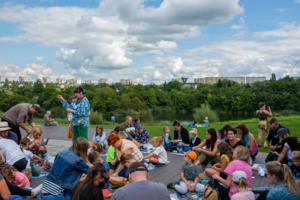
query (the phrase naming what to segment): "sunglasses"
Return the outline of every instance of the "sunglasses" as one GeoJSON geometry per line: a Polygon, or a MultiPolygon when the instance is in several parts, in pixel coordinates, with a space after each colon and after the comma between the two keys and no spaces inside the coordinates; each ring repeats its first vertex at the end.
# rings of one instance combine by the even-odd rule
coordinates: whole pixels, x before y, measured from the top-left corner
{"type": "Polygon", "coordinates": [[[82,92],[78,89],[74,89],[74,93],[79,93],[82,92]]]}
{"type": "Polygon", "coordinates": [[[270,174],[265,173],[264,177],[265,176],[266,179],[268,175],[272,175],[270,174]]]}

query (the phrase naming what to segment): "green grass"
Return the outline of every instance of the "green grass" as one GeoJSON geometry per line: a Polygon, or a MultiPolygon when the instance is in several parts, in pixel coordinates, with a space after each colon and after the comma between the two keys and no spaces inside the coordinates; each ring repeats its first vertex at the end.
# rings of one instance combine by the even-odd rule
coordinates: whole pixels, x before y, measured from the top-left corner
{"type": "MultiPolygon", "coordinates": [[[[242,123],[246,124],[249,129],[250,132],[254,135],[257,140],[258,136],[258,119],[254,118],[253,119],[236,121],[220,122],[214,123],[210,123],[210,127],[197,127],[198,137],[200,137],[202,141],[203,140],[205,139],[205,135],[208,128],[213,128],[217,130],[222,128],[224,125],[229,124],[233,127],[235,127],[238,123],[242,123]]],[[[281,125],[282,125],[288,128],[290,132],[292,137],[298,137],[298,142],[300,142],[300,134],[299,130],[300,124],[300,116],[287,116],[289,117],[279,116],[281,117],[276,117],[281,125]]],[[[153,125],[149,126],[145,125],[145,129],[149,132],[150,138],[153,138],[155,136],[162,136],[163,134],[163,125],[153,125]]],[[[65,119],[58,119],[59,125],[62,126],[68,126],[67,120],[65,119]]],[[[116,124],[114,125],[103,125],[105,129],[113,129],[118,125],[116,124]]],[[[259,152],[270,152],[269,148],[265,148],[261,147],[260,149],[259,147],[259,152]]],[[[173,124],[169,124],[170,132],[171,137],[173,138],[173,133],[174,129],[172,125],[173,124]]],[[[43,119],[36,119],[37,118],[34,119],[37,124],[43,124],[43,119]]],[[[191,127],[183,126],[189,131],[193,128],[191,127]]],[[[264,135],[263,134],[262,140],[262,144],[264,143],[265,139],[264,135]]],[[[96,126],[97,125],[92,125],[88,128],[95,128],[96,126]]],[[[113,123],[111,122],[106,122],[109,123],[113,123]]],[[[238,137],[240,137],[239,134],[238,137]]]]}

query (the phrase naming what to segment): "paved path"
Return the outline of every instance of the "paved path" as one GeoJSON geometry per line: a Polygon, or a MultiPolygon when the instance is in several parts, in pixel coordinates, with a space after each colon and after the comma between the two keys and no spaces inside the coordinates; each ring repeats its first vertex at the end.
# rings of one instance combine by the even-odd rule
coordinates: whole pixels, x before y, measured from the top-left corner
{"type": "MultiPolygon", "coordinates": [[[[149,171],[151,181],[162,183],[166,185],[170,182],[177,182],[180,178],[179,168],[183,162],[183,155],[176,155],[168,153],[168,159],[170,163],[165,165],[158,169],[153,171],[149,171]]],[[[48,152],[51,156],[54,156],[62,150],[64,149],[68,149],[72,144],[71,140],[67,140],[65,139],[67,127],[43,127],[45,137],[50,136],[51,138],[47,146],[48,152]]],[[[253,187],[266,186],[270,186],[270,185],[267,179],[259,176],[257,172],[253,172],[253,187]]],[[[253,160],[253,163],[264,164],[264,161],[268,153],[258,153],[258,154],[255,160],[253,160]]],[[[39,179],[35,179],[31,180],[31,187],[35,187],[44,182],[44,177],[39,179]]],[[[89,129],[89,139],[91,140],[94,132],[94,128],[89,129]]],[[[168,189],[170,193],[174,193],[176,191],[172,189],[168,189]]],[[[110,132],[110,130],[105,130],[106,134],[110,132]]],[[[25,132],[23,132],[22,135],[25,136],[25,132]]],[[[104,161],[107,158],[103,157],[104,161]]],[[[39,197],[34,199],[40,199],[39,197]]]]}

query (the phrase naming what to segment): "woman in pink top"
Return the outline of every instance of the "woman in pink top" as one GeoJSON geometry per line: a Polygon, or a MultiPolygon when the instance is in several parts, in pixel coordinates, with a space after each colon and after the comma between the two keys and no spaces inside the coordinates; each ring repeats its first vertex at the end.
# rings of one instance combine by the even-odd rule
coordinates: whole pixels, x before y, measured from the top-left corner
{"type": "Polygon", "coordinates": [[[233,152],[233,156],[236,160],[231,162],[224,171],[224,172],[227,176],[226,180],[222,178],[218,175],[216,174],[211,177],[216,180],[218,181],[214,181],[214,185],[217,187],[220,194],[221,197],[222,195],[222,200],[228,200],[232,197],[231,196],[237,193],[232,183],[232,176],[233,172],[238,171],[244,171],[247,175],[248,183],[247,188],[252,188],[252,173],[251,168],[249,164],[249,157],[250,157],[248,148],[243,146],[238,146],[233,152]],[[219,184],[219,182],[223,184],[229,188],[230,186],[230,190],[219,184]]]}

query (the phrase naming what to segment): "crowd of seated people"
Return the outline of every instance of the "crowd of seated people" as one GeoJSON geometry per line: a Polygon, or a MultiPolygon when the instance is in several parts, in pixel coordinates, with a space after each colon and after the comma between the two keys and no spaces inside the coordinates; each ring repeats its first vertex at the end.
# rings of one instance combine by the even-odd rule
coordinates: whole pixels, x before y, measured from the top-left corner
{"type": "Polygon", "coordinates": [[[255,158],[258,152],[258,146],[254,137],[245,124],[240,123],[235,126],[226,125],[219,130],[212,128],[207,129],[205,138],[200,138],[196,131],[200,129],[193,128],[190,132],[175,119],[173,123],[174,135],[170,135],[170,127],[164,127],[161,137],[153,137],[151,143],[149,134],[145,127],[141,124],[139,119],[135,119],[135,125],[131,124],[132,119],[129,115],[123,124],[115,128],[110,134],[106,134],[102,125],[97,126],[91,141],[79,136],[70,148],[63,150],[56,155],[54,163],[50,165],[46,143],[42,140],[43,134],[42,126],[34,126],[28,136],[22,138],[18,145],[17,138],[10,130],[6,122],[0,122],[0,164],[1,168],[0,181],[0,199],[22,199],[26,196],[35,196],[39,195],[41,199],[70,199],[74,200],[93,199],[150,199],[171,199],[167,187],[172,188],[180,194],[189,192],[203,193],[205,185],[198,181],[204,179],[210,179],[209,185],[214,185],[223,200],[232,199],[255,199],[255,194],[259,194],[258,199],[300,199],[300,144],[291,136],[288,129],[280,125],[274,117],[270,121],[270,133],[264,144],[265,149],[271,140],[270,152],[266,160],[265,171],[264,175],[274,187],[252,187],[252,171],[257,169],[250,167],[250,160],[255,158]],[[178,174],[180,178],[179,182],[171,183],[166,187],[161,184],[149,181],[149,175],[147,164],[164,165],[168,162],[168,155],[166,150],[174,150],[183,154],[183,163],[178,174]],[[34,176],[38,176],[40,172],[47,172],[44,183],[35,188],[30,188],[30,179],[34,176]],[[143,155],[141,147],[150,143],[154,146],[153,151],[143,155]],[[114,191],[108,190],[110,182],[124,186],[114,191]],[[106,153],[106,161],[101,157],[102,153],[106,153]],[[136,190],[137,184],[140,189],[136,190]]]}

